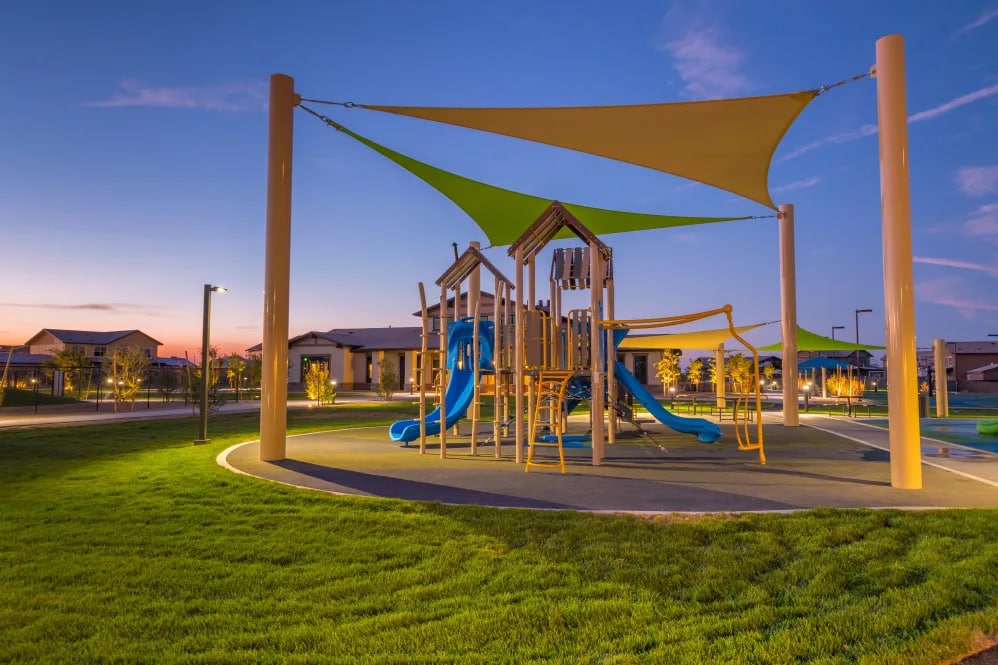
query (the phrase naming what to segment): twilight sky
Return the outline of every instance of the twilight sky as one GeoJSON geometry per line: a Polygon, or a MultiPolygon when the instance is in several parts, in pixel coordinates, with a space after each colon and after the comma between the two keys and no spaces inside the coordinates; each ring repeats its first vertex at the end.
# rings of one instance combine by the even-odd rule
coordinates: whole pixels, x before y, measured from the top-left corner
{"type": "MultiPolygon", "coordinates": [[[[304,97],[377,104],[499,106],[631,104],[770,94],[819,87],[869,70],[877,37],[898,32],[906,37],[918,347],[934,339],[977,340],[998,332],[998,29],[998,0],[842,2],[612,2],[535,0],[402,2],[59,2],[7,3],[0,24],[4,126],[0,149],[0,343],[22,343],[42,327],[109,330],[138,328],[165,343],[161,355],[199,355],[203,283],[225,284],[230,290],[213,298],[212,341],[228,354],[259,342],[262,334],[267,78],[273,72],[290,74],[304,97]]],[[[290,334],[334,328],[417,324],[418,280],[430,285],[453,260],[451,244],[486,239],[476,225],[443,196],[388,160],[300,111],[296,113],[290,334]]],[[[797,206],[798,323],[821,334],[854,338],[854,309],[871,308],[859,321],[862,341],[883,343],[884,323],[875,82],[866,79],[823,94],[807,108],[779,147],[769,178],[774,200],[797,206]]],[[[508,138],[357,109],[324,106],[321,111],[370,139],[438,167],[509,189],[587,205],[653,213],[713,216],[769,214],[761,205],[659,172],[508,138]]],[[[618,317],[631,318],[688,313],[732,303],[739,324],[780,318],[776,219],[762,220],[604,236],[614,249],[618,317]]],[[[751,342],[767,343],[779,338],[775,325],[752,333],[751,342]]],[[[486,254],[512,277],[504,247],[486,254]]]]}

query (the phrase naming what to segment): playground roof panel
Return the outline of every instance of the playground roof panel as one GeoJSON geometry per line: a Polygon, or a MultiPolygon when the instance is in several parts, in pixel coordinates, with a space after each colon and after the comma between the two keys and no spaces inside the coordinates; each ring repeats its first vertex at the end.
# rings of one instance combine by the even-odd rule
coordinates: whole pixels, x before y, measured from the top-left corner
{"type": "Polygon", "coordinates": [[[513,288],[512,282],[500,271],[475,247],[469,247],[462,254],[435,282],[438,286],[442,286],[448,289],[455,289],[459,283],[466,279],[477,266],[483,266],[492,273],[495,278],[513,288]]]}
{"type": "Polygon", "coordinates": [[[522,250],[524,261],[537,254],[555,237],[564,237],[563,231],[567,230],[589,246],[595,246],[605,261],[609,261],[613,252],[573,214],[557,201],[552,201],[536,220],[511,245],[508,251],[509,256],[514,256],[518,250],[522,250]]]}
{"type": "Polygon", "coordinates": [[[665,172],[722,189],[775,209],[768,188],[768,175],[772,156],[787,130],[818,92],[811,90],[766,96],[687,102],[605,106],[529,108],[472,108],[357,105],[364,108],[480,130],[592,154],[665,172]]]}

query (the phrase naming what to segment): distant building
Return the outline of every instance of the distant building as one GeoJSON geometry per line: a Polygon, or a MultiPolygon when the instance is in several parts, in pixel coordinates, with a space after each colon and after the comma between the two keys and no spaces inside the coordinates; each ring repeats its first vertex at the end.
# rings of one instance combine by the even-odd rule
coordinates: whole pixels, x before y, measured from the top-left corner
{"type": "Polygon", "coordinates": [[[998,342],[946,342],[947,359],[946,360],[948,381],[959,391],[982,392],[998,393],[998,384],[995,379],[993,366],[998,363],[998,342]]]}
{"type": "MultiPolygon", "coordinates": [[[[380,380],[382,366],[387,362],[391,362],[398,377],[397,390],[408,389],[410,379],[415,377],[416,358],[421,348],[421,326],[376,328],[334,329],[325,332],[312,331],[289,339],[288,356],[288,385],[293,390],[303,390],[305,371],[314,364],[327,369],[332,380],[337,381],[337,386],[344,389],[372,390],[380,380]]],[[[429,349],[439,349],[438,334],[431,333],[428,345],[429,349]]],[[[263,345],[259,344],[246,350],[251,353],[260,353],[263,345]]]]}
{"type": "Polygon", "coordinates": [[[55,329],[42,329],[25,343],[30,353],[53,355],[65,350],[79,351],[92,360],[99,361],[105,356],[110,355],[116,348],[127,347],[138,347],[149,359],[155,359],[158,355],[158,348],[163,344],[139,330],[132,330],[105,332],[55,329]]]}

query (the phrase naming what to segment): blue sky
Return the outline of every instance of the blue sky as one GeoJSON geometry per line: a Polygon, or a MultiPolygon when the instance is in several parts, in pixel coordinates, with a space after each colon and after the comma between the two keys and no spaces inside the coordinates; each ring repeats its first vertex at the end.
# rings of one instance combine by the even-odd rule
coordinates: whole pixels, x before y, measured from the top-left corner
{"type": "MultiPolygon", "coordinates": [[[[167,353],[198,353],[203,283],[224,284],[230,291],[213,299],[213,342],[229,353],[260,341],[262,325],[267,78],[273,72],[290,74],[303,97],[400,105],[521,106],[646,103],[779,93],[830,84],[870,69],[878,36],[904,33],[908,60],[911,170],[918,346],[928,346],[934,337],[973,341],[998,329],[998,2],[662,2],[446,1],[411,3],[399,0],[349,3],[9,3],[0,27],[4,128],[0,145],[1,343],[21,343],[41,328],[141,329],[164,342],[167,353]]],[[[290,334],[336,327],[416,325],[417,281],[432,283],[453,259],[451,244],[485,239],[473,222],[441,195],[379,155],[300,112],[296,113],[290,334]]],[[[868,78],[819,96],[787,133],[769,174],[774,200],[797,206],[798,322],[818,333],[854,337],[854,309],[874,309],[860,319],[862,341],[883,342],[883,294],[875,83],[868,78]]],[[[326,107],[334,119],[376,141],[438,167],[513,190],[590,205],[645,212],[712,216],[768,214],[757,204],[662,173],[513,139],[361,110],[326,107]]],[[[630,318],[692,312],[732,303],[738,323],[776,320],[780,314],[776,220],[763,220],[605,236],[615,253],[617,313],[630,318]]],[[[773,326],[753,334],[753,342],[772,342],[779,334],[773,326]]],[[[511,274],[504,248],[487,255],[511,274]]]]}

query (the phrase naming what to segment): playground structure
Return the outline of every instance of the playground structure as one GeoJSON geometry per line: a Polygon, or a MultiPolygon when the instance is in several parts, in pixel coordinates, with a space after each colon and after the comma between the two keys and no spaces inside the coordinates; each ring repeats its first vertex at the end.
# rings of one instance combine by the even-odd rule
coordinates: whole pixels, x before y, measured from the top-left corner
{"type": "MultiPolygon", "coordinates": [[[[876,62],[870,71],[828,86],[783,95],[710,101],[626,106],[496,109],[371,106],[346,102],[305,100],[295,91],[292,77],[276,73],[270,78],[266,240],[260,438],[260,460],[277,461],[286,457],[287,344],[288,336],[293,119],[296,106],[324,120],[329,120],[302,105],[303,101],[337,104],[346,108],[362,108],[423,118],[573,149],[636,164],[712,185],[775,209],[768,191],[768,167],[780,139],[808,102],[829,89],[870,76],[877,81],[878,138],[880,146],[881,203],[888,382],[890,386],[890,479],[894,488],[921,489],[922,475],[918,413],[913,280],[904,41],[897,33],[876,41],[876,62]]],[[[796,297],[792,205],[783,204],[779,208],[784,372],[796,374],[796,297]]],[[[784,381],[784,426],[798,426],[796,393],[784,381]]],[[[639,221],[647,216],[626,213],[613,216],[622,224],[607,232],[651,228],[639,221]]],[[[471,180],[451,181],[446,187],[451,198],[471,180]]],[[[412,167],[425,174],[427,165],[403,158],[412,167]]],[[[499,224],[508,226],[510,219],[500,217],[499,224]]],[[[515,387],[522,400],[523,385],[515,387]]],[[[474,207],[461,205],[467,213],[474,207]]]]}
{"type": "Polygon", "coordinates": [[[552,202],[540,217],[508,249],[516,264],[515,286],[487,260],[474,242],[439,278],[441,319],[439,351],[428,349],[429,327],[425,290],[420,282],[423,342],[418,365],[420,418],[393,423],[389,437],[406,445],[418,438],[420,453],[426,453],[428,436],[440,435],[440,457],[447,457],[447,430],[466,418],[471,419],[470,452],[477,455],[482,395],[490,386],[493,398],[492,439],[495,457],[501,457],[503,436],[512,428],[516,463],[525,463],[525,469],[555,466],[565,473],[565,447],[592,446],[592,464],[602,464],[606,443],[615,444],[621,419],[631,419],[633,412],[622,397],[630,395],[661,423],[679,432],[694,435],[703,443],[714,443],[721,437],[721,428],[710,420],[677,416],[668,411],[616,358],[616,347],[631,329],[658,328],[686,323],[717,315],[726,315],[730,333],[752,351],[754,376],[736,397],[733,413],[738,449],[758,451],[760,462],[764,463],[758,354],[735,330],[729,306],[695,314],[653,319],[614,320],[613,251],[558,202],[552,202]],[[567,233],[585,243],[582,247],[553,249],[549,278],[549,301],[542,306],[536,296],[538,257],[550,241],[567,233]],[[480,270],[483,265],[495,279],[495,302],[491,321],[482,317],[480,309],[480,270]],[[569,433],[568,416],[582,401],[589,401],[589,433],[569,433]],[[588,306],[567,307],[564,293],[588,291],[588,306]],[[748,393],[754,385],[755,442],[749,432],[748,393]],[[545,447],[557,449],[558,461],[537,460],[534,452],[545,447]],[[428,395],[435,394],[438,408],[427,414],[426,404],[428,395]],[[466,310],[461,315],[461,293],[467,280],[466,310]],[[452,312],[447,316],[448,292],[454,292],[452,312]],[[483,387],[482,376],[489,376],[491,385],[483,387]]]}

